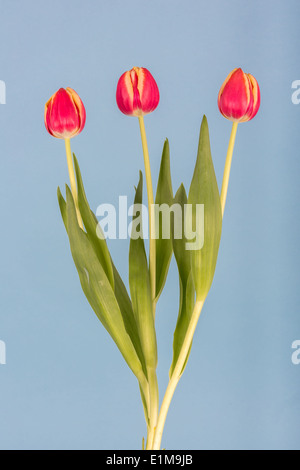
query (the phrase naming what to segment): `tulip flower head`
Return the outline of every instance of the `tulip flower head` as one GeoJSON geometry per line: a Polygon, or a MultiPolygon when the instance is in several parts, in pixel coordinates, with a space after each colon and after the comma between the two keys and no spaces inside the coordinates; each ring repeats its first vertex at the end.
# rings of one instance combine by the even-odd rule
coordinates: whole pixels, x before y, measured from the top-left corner
{"type": "Polygon", "coordinates": [[[127,115],[139,117],[154,111],[158,105],[160,96],[158,87],[151,73],[145,68],[134,67],[129,71],[125,72],[120,78],[117,85],[116,98],[117,104],[122,113],[127,115]]]}
{"type": "Polygon", "coordinates": [[[260,104],[260,90],[256,79],[250,74],[244,73],[241,68],[236,68],[227,77],[220,90],[218,97],[218,106],[221,113],[224,117],[234,122],[245,122],[254,118],[258,111],[260,104]]]}
{"type": "Polygon", "coordinates": [[[71,88],[67,87],[66,89],[61,88],[46,102],[44,117],[46,129],[54,137],[62,139],[69,139],[80,133],[84,129],[86,118],[86,114],[84,106],[78,94],[71,88]]]}

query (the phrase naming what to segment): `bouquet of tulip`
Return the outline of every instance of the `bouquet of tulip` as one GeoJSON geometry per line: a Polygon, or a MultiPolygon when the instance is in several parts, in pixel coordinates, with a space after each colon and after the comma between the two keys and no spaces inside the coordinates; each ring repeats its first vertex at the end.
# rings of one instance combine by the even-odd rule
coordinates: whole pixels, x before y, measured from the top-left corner
{"type": "Polygon", "coordinates": [[[222,115],[233,122],[227,154],[221,192],[219,192],[211,154],[207,118],[203,116],[195,168],[188,194],[182,184],[174,195],[171,182],[169,145],[167,139],[164,143],[155,200],[154,195],[144,120],[144,115],[155,110],[159,102],[159,89],[148,69],[135,67],[122,75],[118,82],[116,94],[117,105],[124,114],[138,117],[142,143],[148,201],[149,225],[149,256],[147,256],[142,229],[142,209],[143,177],[141,171],[135,194],[129,253],[129,281],[130,293],[128,293],[109,252],[104,233],[88,203],[78,162],[70,147],[70,139],[80,133],[84,128],[86,116],[85,108],[78,94],[72,88],[60,89],[50,98],[45,107],[45,126],[51,135],[65,141],[70,187],[66,186],[66,198],[58,191],[58,201],[64,225],[68,235],[72,256],[77,269],[82,289],[93,310],[116,344],[128,365],[138,381],[147,427],[146,450],[160,449],[165,421],[174,392],[187,364],[196,327],[214,277],[219,247],[233,151],[238,123],[251,120],[257,113],[260,103],[260,91],[256,79],[239,68],[230,73],[221,88],[218,97],[218,105],[222,115]],[[165,284],[173,252],[178,266],[180,296],[179,309],[173,344],[173,359],[169,373],[169,382],[160,407],[156,369],[158,360],[155,323],[156,306],[165,284]]]}

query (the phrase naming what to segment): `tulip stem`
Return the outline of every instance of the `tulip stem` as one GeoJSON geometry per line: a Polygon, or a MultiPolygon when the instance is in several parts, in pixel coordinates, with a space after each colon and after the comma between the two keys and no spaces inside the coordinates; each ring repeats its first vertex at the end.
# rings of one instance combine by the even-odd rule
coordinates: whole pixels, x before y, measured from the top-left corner
{"type": "Polygon", "coordinates": [[[70,181],[71,190],[73,197],[77,215],[78,223],[81,229],[83,229],[83,225],[78,205],[78,199],[76,181],[74,168],[73,163],[71,148],[70,140],[69,138],[65,138],[65,142],[67,161],[69,175],[70,181]]]}
{"type": "Polygon", "coordinates": [[[222,185],[220,199],[221,200],[222,216],[224,215],[227,194],[230,174],[232,159],[233,152],[235,141],[238,124],[238,122],[233,122],[232,127],[229,143],[227,153],[225,165],[222,185]]]}
{"type": "Polygon", "coordinates": [[[153,444],[153,450],[159,450],[161,445],[161,441],[164,427],[168,411],[175,391],[180,379],[189,353],[193,338],[200,315],[204,304],[204,300],[196,300],[191,320],[189,325],[174,369],[169,381],[163,400],[160,410],[157,423],[153,444]]]}
{"type": "Polygon", "coordinates": [[[147,435],[146,450],[152,450],[154,436],[157,422],[159,405],[159,400],[158,385],[156,372],[154,368],[147,368],[148,381],[149,385],[150,405],[149,419],[149,423],[147,431],[147,435]]]}
{"type": "Polygon", "coordinates": [[[149,265],[150,277],[151,293],[153,305],[153,313],[155,316],[155,308],[156,286],[156,250],[155,227],[154,206],[153,186],[152,181],[150,163],[149,153],[148,148],[145,128],[143,116],[139,116],[139,123],[142,143],[144,159],[145,171],[147,190],[148,200],[149,222],[149,265]]]}
{"type": "MultiPolygon", "coordinates": [[[[139,116],[139,122],[142,144],[144,159],[146,181],[148,202],[149,222],[149,270],[151,293],[153,315],[155,318],[155,311],[156,305],[155,301],[156,291],[156,249],[155,228],[154,205],[153,187],[152,182],[149,153],[143,116],[139,116]]],[[[146,449],[148,450],[152,449],[158,414],[159,404],[158,385],[156,372],[154,368],[147,368],[150,404],[146,449]]]]}

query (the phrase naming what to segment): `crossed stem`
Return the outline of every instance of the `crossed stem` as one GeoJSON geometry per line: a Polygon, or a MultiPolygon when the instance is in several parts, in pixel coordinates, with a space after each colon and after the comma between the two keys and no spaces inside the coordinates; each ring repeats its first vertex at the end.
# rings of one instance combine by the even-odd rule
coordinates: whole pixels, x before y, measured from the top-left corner
{"type": "MultiPolygon", "coordinates": [[[[158,417],[153,443],[152,450],[159,450],[161,445],[162,435],[168,411],[175,391],[181,377],[192,342],[195,331],[205,300],[201,299],[197,299],[195,304],[190,323],[175,367],[169,381],[162,403],[158,417]]],[[[226,158],[220,199],[222,212],[222,216],[223,218],[226,201],[233,153],[238,123],[237,122],[233,122],[226,158]]]]}

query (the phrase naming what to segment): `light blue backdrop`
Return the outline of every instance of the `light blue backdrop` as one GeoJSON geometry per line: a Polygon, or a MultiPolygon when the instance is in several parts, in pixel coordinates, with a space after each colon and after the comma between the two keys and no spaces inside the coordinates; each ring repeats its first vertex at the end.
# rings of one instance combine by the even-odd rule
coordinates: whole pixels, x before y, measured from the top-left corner
{"type": "MultiPolygon", "coordinates": [[[[256,77],[260,85],[262,97],[261,110],[253,121],[239,126],[215,280],[198,327],[189,364],[175,395],[166,424],[163,446],[168,449],[299,449],[300,401],[300,366],[292,365],[292,342],[300,338],[299,303],[299,190],[300,106],[291,104],[292,82],[300,78],[299,43],[299,0],[281,1],[166,0],[36,1],[1,0],[0,79],[6,81],[6,105],[0,105],[0,208],[1,212],[0,339],[7,344],[7,365],[0,365],[0,449],[115,449],[140,448],[145,425],[137,384],[110,338],[91,310],[81,291],[57,204],[56,189],[68,181],[63,142],[52,138],[45,131],[43,120],[44,102],[60,87],[71,86],[81,95],[87,110],[86,129],[71,144],[79,159],[88,196],[93,210],[102,202],[117,203],[119,194],[132,198],[139,171],[143,166],[137,119],[122,116],[115,103],[116,82],[121,74],[135,65],[150,68],[160,88],[161,101],[157,110],[146,119],[153,174],[156,182],[163,140],[170,139],[174,190],[182,181],[189,187],[195,161],[199,129],[203,113],[208,117],[214,163],[219,185],[221,181],[231,124],[220,115],[217,106],[217,94],[223,81],[232,68],[239,66],[256,77]]],[[[173,260],[165,291],[158,305],[157,320],[159,355],[159,380],[161,392],[165,390],[172,351],[172,338],[178,310],[178,284],[176,267],[173,260]]],[[[109,246],[116,263],[127,283],[128,241],[110,241],[109,246]]]]}

